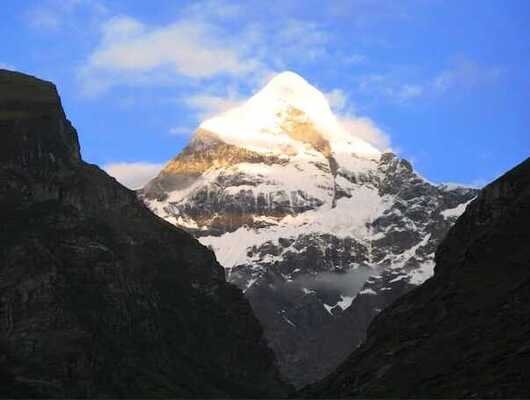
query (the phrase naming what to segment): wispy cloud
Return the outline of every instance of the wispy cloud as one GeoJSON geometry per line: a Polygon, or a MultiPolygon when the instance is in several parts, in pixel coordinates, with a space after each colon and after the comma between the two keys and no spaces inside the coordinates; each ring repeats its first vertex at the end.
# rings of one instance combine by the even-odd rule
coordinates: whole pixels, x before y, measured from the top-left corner
{"type": "Polygon", "coordinates": [[[105,33],[103,46],[90,56],[89,65],[94,68],[104,68],[127,71],[147,71],[166,65],[174,69],[176,73],[186,77],[197,78],[209,77],[219,74],[244,74],[256,68],[255,63],[251,60],[245,59],[229,44],[227,39],[216,33],[214,28],[206,24],[194,21],[181,21],[166,27],[151,29],[140,22],[127,17],[111,19],[105,27],[105,33]]]}
{"type": "MultiPolygon", "coordinates": [[[[249,11],[244,4],[221,0],[204,0],[185,7],[171,23],[164,25],[152,25],[127,15],[116,16],[108,19],[102,24],[99,43],[79,69],[79,77],[85,94],[97,95],[116,85],[131,86],[181,86],[186,88],[186,94],[178,100],[194,113],[198,122],[213,115],[238,105],[276,72],[306,63],[313,63],[332,54],[347,66],[367,64],[367,57],[359,52],[352,51],[339,54],[331,45],[336,39],[331,28],[318,22],[279,16],[266,22],[246,17],[249,11]]],[[[384,72],[366,73],[355,77],[356,89],[348,93],[341,89],[333,89],[325,94],[344,125],[358,136],[383,149],[390,148],[390,138],[368,118],[359,117],[348,98],[352,95],[369,96],[379,100],[404,104],[426,96],[439,95],[461,85],[472,87],[495,77],[491,71],[486,72],[475,64],[463,62],[427,78],[416,76],[405,68],[389,68],[384,72]]],[[[382,7],[375,7],[370,1],[357,2],[354,11],[348,2],[338,2],[326,9],[326,13],[356,14],[356,24],[360,26],[390,18],[408,18],[405,8],[386,1],[382,7]]],[[[174,135],[187,133],[178,127],[169,132],[174,135]]]]}
{"type": "Polygon", "coordinates": [[[236,18],[244,15],[245,11],[243,3],[223,0],[204,0],[200,1],[195,1],[185,7],[182,13],[184,17],[193,18],[200,16],[213,20],[224,20],[236,18]]]}
{"type": "Polygon", "coordinates": [[[437,76],[433,80],[431,84],[433,89],[438,92],[442,93],[455,88],[465,88],[469,89],[484,85],[488,85],[497,81],[501,76],[502,68],[495,66],[491,67],[480,65],[468,59],[462,59],[443,71],[437,76]]]}
{"type": "Polygon", "coordinates": [[[376,124],[371,118],[356,116],[346,114],[339,116],[339,121],[345,129],[353,135],[371,144],[377,148],[383,151],[391,149],[391,143],[390,136],[379,127],[376,124]]]}
{"type": "Polygon", "coordinates": [[[365,55],[357,53],[351,53],[340,57],[343,63],[347,64],[358,65],[366,63],[368,61],[368,57],[365,55]]]}
{"type": "Polygon", "coordinates": [[[115,163],[108,163],[102,167],[107,173],[115,178],[123,185],[131,189],[138,189],[144,186],[147,182],[158,174],[163,167],[163,164],[143,162],[134,162],[130,163],[124,162],[117,162],[115,163]]]}
{"type": "Polygon", "coordinates": [[[347,101],[347,96],[345,92],[341,89],[336,88],[328,92],[325,92],[324,94],[331,108],[335,111],[342,111],[346,107],[347,101]]]}
{"type": "Polygon", "coordinates": [[[471,90],[493,84],[502,76],[502,68],[495,66],[484,66],[467,59],[463,58],[448,67],[433,75],[421,78],[413,75],[418,75],[416,67],[416,74],[411,73],[411,68],[397,67],[386,72],[365,74],[356,78],[358,94],[369,96],[378,100],[387,101],[404,104],[418,99],[427,97],[431,98],[446,94],[453,90],[460,90],[464,89],[471,90]]]}
{"type": "Polygon", "coordinates": [[[420,96],[426,92],[422,83],[417,83],[403,82],[395,73],[388,73],[386,74],[371,74],[363,75],[357,78],[358,88],[359,92],[364,95],[375,96],[383,99],[387,99],[399,103],[404,103],[420,96]]]}
{"type": "Polygon", "coordinates": [[[108,13],[108,9],[102,2],[95,0],[43,0],[35,6],[28,9],[25,16],[27,22],[31,28],[42,31],[57,31],[66,26],[72,26],[75,16],[82,15],[85,19],[85,27],[87,22],[95,18],[100,18],[105,17],[108,13]]]}
{"type": "Polygon", "coordinates": [[[291,68],[291,63],[302,64],[312,62],[328,54],[329,33],[316,22],[285,17],[271,20],[250,20],[243,17],[243,5],[219,0],[210,0],[205,2],[196,2],[182,10],[172,23],[165,25],[151,25],[127,15],[115,16],[106,20],[101,26],[99,43],[80,67],[78,73],[85,94],[96,95],[115,85],[137,86],[142,85],[195,84],[214,79],[227,79],[232,82],[243,82],[257,85],[273,72],[291,68]],[[226,19],[235,19],[230,23],[226,23],[226,19]]]}
{"type": "Polygon", "coordinates": [[[226,111],[239,105],[243,102],[242,98],[229,97],[204,94],[198,94],[188,98],[184,101],[186,105],[196,111],[198,120],[203,120],[216,114],[226,111]]]}
{"type": "Polygon", "coordinates": [[[359,138],[371,144],[381,150],[390,150],[391,146],[390,136],[385,132],[370,118],[356,115],[355,106],[350,100],[344,90],[336,88],[324,93],[330,106],[337,116],[341,124],[351,135],[359,138]]]}
{"type": "Polygon", "coordinates": [[[225,75],[239,76],[247,74],[257,68],[257,62],[249,57],[245,57],[239,49],[222,32],[218,32],[215,27],[204,22],[180,20],[170,25],[161,27],[150,27],[131,17],[122,16],[110,19],[103,27],[101,44],[90,56],[80,72],[85,92],[94,94],[104,90],[114,84],[137,84],[141,82],[157,84],[164,80],[183,78],[199,79],[225,75]]]}
{"type": "Polygon", "coordinates": [[[327,55],[326,46],[329,41],[330,34],[323,29],[315,22],[290,19],[284,22],[278,33],[277,41],[283,46],[277,48],[286,56],[293,54],[303,54],[304,61],[311,61],[317,59],[318,57],[327,55]]]}
{"type": "Polygon", "coordinates": [[[400,19],[410,19],[411,17],[408,11],[411,2],[403,0],[398,2],[391,0],[381,0],[377,1],[369,0],[358,0],[354,1],[348,0],[333,0],[326,9],[326,12],[334,18],[347,18],[354,26],[363,28],[377,24],[383,23],[386,21],[400,19]]]}
{"type": "Polygon", "coordinates": [[[450,189],[457,188],[471,188],[480,189],[487,185],[490,181],[486,179],[482,178],[479,178],[475,179],[470,182],[444,182],[439,184],[450,189]]]}
{"type": "Polygon", "coordinates": [[[34,29],[54,30],[58,29],[61,23],[61,15],[52,9],[46,8],[41,7],[30,10],[27,17],[29,23],[34,29]]]}

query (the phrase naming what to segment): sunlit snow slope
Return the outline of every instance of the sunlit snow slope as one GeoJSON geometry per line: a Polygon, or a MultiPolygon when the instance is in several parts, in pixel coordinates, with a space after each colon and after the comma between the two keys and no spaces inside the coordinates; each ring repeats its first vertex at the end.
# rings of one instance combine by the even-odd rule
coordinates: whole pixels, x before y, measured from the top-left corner
{"type": "Polygon", "coordinates": [[[477,191],[471,189],[433,185],[416,174],[409,163],[388,152],[384,153],[343,128],[332,112],[324,95],[295,73],[285,72],[276,76],[260,91],[242,105],[205,121],[199,127],[189,145],[146,186],[141,195],[152,210],[162,217],[196,235],[201,242],[212,247],[220,263],[226,268],[228,279],[244,290],[264,328],[267,337],[279,360],[284,375],[297,386],[311,382],[330,371],[363,340],[368,323],[383,308],[404,292],[426,280],[433,274],[433,258],[435,247],[477,191]]]}

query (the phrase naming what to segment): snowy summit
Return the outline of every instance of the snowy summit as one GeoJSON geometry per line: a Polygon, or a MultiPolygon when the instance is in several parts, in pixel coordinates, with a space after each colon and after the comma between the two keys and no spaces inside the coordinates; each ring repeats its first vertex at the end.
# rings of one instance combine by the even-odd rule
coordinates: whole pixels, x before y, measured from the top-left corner
{"type": "Polygon", "coordinates": [[[292,131],[297,129],[314,130],[324,140],[328,142],[332,150],[342,152],[347,151],[356,153],[360,155],[375,156],[380,155],[380,151],[370,144],[356,137],[354,132],[349,132],[342,126],[334,115],[324,94],[294,72],[286,71],[274,76],[265,87],[243,104],[207,120],[201,124],[200,128],[216,134],[227,143],[243,147],[254,151],[267,152],[282,152],[287,149],[300,151],[303,146],[299,141],[305,137],[293,135],[292,131]]]}
{"type": "Polygon", "coordinates": [[[475,194],[474,190],[433,185],[417,174],[409,163],[388,152],[383,153],[344,128],[332,111],[324,94],[295,73],[285,72],[276,76],[261,90],[241,105],[203,122],[186,148],[165,166],[162,172],[145,187],[142,194],[144,201],[159,216],[191,233],[214,251],[218,261],[227,269],[227,279],[243,290],[264,327],[269,343],[278,356],[282,372],[296,385],[303,385],[321,378],[341,361],[341,354],[346,354],[364,338],[369,321],[397,297],[426,280],[434,273],[434,250],[447,231],[475,194]]]}

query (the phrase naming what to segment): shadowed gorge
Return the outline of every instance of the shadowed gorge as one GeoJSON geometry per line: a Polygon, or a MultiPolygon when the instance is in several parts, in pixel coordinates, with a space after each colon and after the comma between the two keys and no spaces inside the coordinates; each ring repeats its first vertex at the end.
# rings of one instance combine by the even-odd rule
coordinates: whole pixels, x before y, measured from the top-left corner
{"type": "Polygon", "coordinates": [[[242,292],[225,281],[224,272],[212,253],[188,234],[153,215],[137,198],[135,193],[123,187],[97,167],[82,161],[76,132],[65,116],[54,85],[26,75],[0,70],[0,244],[0,396],[8,397],[283,397],[289,389],[279,378],[273,354],[265,344],[260,326],[242,292]]]}

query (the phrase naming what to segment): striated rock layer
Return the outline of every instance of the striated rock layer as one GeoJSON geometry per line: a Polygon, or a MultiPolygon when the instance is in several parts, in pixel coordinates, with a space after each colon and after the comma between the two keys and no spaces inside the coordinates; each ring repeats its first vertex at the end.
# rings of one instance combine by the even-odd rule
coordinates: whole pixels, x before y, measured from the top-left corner
{"type": "Polygon", "coordinates": [[[152,210],[170,222],[189,231],[214,250],[218,260],[227,270],[227,278],[242,289],[264,327],[266,336],[279,361],[282,372],[295,385],[300,386],[322,378],[333,370],[364,338],[369,321],[404,292],[420,284],[433,274],[435,248],[470,200],[476,196],[477,190],[429,183],[415,172],[408,162],[389,152],[384,153],[343,129],[333,114],[323,94],[294,73],[286,72],[274,77],[266,87],[240,106],[203,122],[188,146],[165,166],[162,172],[145,187],[141,195],[152,210]]]}
{"type": "Polygon", "coordinates": [[[435,275],[420,287],[402,297],[378,316],[370,326],[366,342],[358,349],[334,372],[321,382],[304,390],[300,396],[330,398],[354,397],[363,398],[465,398],[526,398],[530,392],[530,247],[530,233],[527,226],[530,221],[530,158],[484,188],[457,221],[437,250],[435,275]]]}
{"type": "Polygon", "coordinates": [[[1,70],[0,78],[0,397],[282,397],[289,388],[280,381],[273,354],[264,341],[261,328],[241,290],[225,282],[224,270],[217,262],[213,253],[201,245],[190,235],[153,215],[137,198],[135,193],[123,187],[97,167],[81,161],[77,133],[65,117],[55,86],[29,76],[1,70]]]}

